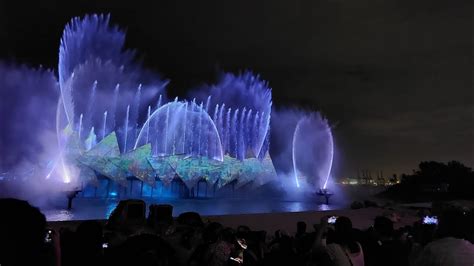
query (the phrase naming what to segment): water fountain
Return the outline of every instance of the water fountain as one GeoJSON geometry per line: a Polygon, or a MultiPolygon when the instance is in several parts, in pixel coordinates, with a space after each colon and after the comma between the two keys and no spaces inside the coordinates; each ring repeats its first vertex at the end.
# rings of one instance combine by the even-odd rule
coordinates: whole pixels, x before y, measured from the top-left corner
{"type": "Polygon", "coordinates": [[[292,142],[292,155],[295,184],[299,187],[301,182],[305,182],[318,189],[327,189],[328,181],[330,177],[333,160],[334,147],[333,142],[332,132],[327,120],[323,118],[320,114],[309,114],[299,119],[294,131],[292,142]]]}
{"type": "MultiPolygon", "coordinates": [[[[218,189],[233,184],[242,187],[253,182],[252,188],[277,178],[269,153],[270,137],[270,123],[272,115],[272,95],[268,83],[250,71],[237,74],[223,73],[214,85],[200,88],[186,98],[167,100],[165,88],[168,82],[157,75],[152,76],[134,61],[134,51],[124,50],[125,34],[120,29],[109,25],[109,16],[94,15],[74,19],[65,27],[60,45],[58,71],[58,81],[61,94],[57,106],[56,117],[59,158],[55,160],[53,168],[47,171],[48,181],[52,173],[61,172],[63,183],[74,181],[84,186],[94,184],[89,180],[98,181],[95,173],[125,187],[128,178],[134,177],[152,186],[159,180],[167,184],[178,175],[191,190],[199,177],[218,189]]],[[[312,115],[300,118],[291,137],[293,171],[297,187],[301,178],[317,187],[326,188],[332,167],[333,143],[331,131],[326,120],[312,115]],[[306,157],[318,161],[316,169],[311,168],[306,157]]]]}

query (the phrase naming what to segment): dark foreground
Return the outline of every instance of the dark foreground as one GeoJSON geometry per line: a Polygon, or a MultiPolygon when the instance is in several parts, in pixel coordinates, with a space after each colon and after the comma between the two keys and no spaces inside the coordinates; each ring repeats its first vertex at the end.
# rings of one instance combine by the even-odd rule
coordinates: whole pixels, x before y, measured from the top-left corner
{"type": "Polygon", "coordinates": [[[147,216],[145,202],[137,200],[121,202],[105,222],[93,220],[69,222],[46,222],[45,216],[36,208],[30,206],[27,202],[11,199],[0,199],[0,212],[7,215],[0,219],[0,265],[7,265],[161,265],[216,265],[369,265],[447,265],[471,266],[474,259],[473,210],[456,209],[426,210],[439,217],[439,224],[426,224],[413,213],[406,212],[403,217],[394,216],[391,208],[364,208],[356,210],[337,210],[322,212],[313,212],[252,214],[201,217],[200,213],[192,212],[181,213],[177,218],[172,217],[171,205],[153,206],[147,216]],[[60,225],[63,223],[75,223],[74,227],[60,225]],[[334,218],[335,224],[328,224],[334,218]],[[406,218],[413,218],[410,224],[406,218]],[[326,215],[337,216],[330,219],[326,215]]]}

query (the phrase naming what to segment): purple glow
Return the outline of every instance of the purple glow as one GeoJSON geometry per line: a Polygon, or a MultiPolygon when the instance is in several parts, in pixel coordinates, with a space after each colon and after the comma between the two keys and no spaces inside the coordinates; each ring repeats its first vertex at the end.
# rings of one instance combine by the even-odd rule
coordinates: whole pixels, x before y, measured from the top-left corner
{"type": "MultiPolygon", "coordinates": [[[[23,94],[29,96],[38,86],[43,90],[40,104],[32,103],[32,98],[23,96],[17,105],[28,111],[24,118],[28,129],[35,128],[39,133],[33,136],[19,130],[25,138],[26,145],[21,144],[22,139],[13,140],[28,157],[28,167],[14,165],[16,158],[9,160],[8,170],[15,168],[41,169],[40,176],[51,182],[58,182],[54,188],[58,191],[63,191],[73,185],[90,182],[95,176],[90,177],[92,167],[84,169],[87,163],[79,162],[78,158],[88,154],[98,160],[105,158],[104,154],[90,155],[100,147],[111,148],[115,160],[125,153],[129,154],[144,145],[150,144],[151,152],[147,158],[162,156],[184,155],[188,157],[207,157],[217,164],[226,160],[231,161],[233,166],[249,162],[245,167],[250,176],[265,172],[275,172],[270,154],[270,142],[285,146],[285,151],[277,152],[275,157],[281,156],[283,162],[291,165],[296,187],[309,182],[313,187],[326,188],[330,176],[334,151],[332,133],[327,121],[317,113],[281,111],[276,119],[272,110],[272,91],[267,82],[248,70],[239,74],[223,73],[216,83],[193,92],[191,100],[167,100],[165,88],[168,81],[143,69],[140,65],[134,62],[134,52],[123,50],[125,35],[120,29],[109,25],[109,16],[92,15],[73,19],[64,30],[59,50],[58,77],[47,71],[18,70],[0,64],[0,84],[12,91],[17,88],[11,84],[19,83],[23,94]],[[28,146],[45,146],[42,156],[36,155],[37,151],[28,146]],[[40,166],[44,161],[51,162],[54,157],[52,168],[40,166]],[[109,140],[106,136],[112,136],[115,142],[96,146],[109,140]],[[43,134],[52,135],[52,140],[39,139],[43,134]],[[14,77],[10,80],[3,77],[4,72],[14,77]],[[270,140],[270,126],[276,128],[270,140]]],[[[229,167],[221,171],[230,180],[241,174],[243,168],[236,170],[229,167]]],[[[21,119],[7,119],[7,126],[15,130],[21,119]]],[[[124,179],[131,175],[126,165],[123,175],[124,179]]],[[[258,180],[255,184],[262,185],[264,181],[258,180]]],[[[243,177],[241,182],[251,182],[243,177]]],[[[15,147],[8,147],[7,153],[15,147]]]]}
{"type": "Polygon", "coordinates": [[[222,162],[224,154],[220,136],[212,118],[206,113],[202,106],[192,102],[182,102],[174,101],[164,105],[152,113],[143,126],[135,142],[134,149],[151,142],[153,152],[153,156],[157,156],[183,154],[199,156],[205,156],[222,162]],[[149,128],[150,132],[149,142],[147,142],[146,132],[149,128]]]}
{"type": "Polygon", "coordinates": [[[299,177],[297,168],[296,163],[296,154],[295,150],[297,135],[299,129],[300,123],[303,120],[299,120],[295,128],[294,133],[292,139],[292,157],[294,176],[296,185],[299,189],[300,185],[298,179],[299,177]]]}
{"type": "Polygon", "coordinates": [[[295,128],[293,139],[292,155],[295,178],[298,188],[299,186],[298,178],[305,179],[305,181],[316,189],[326,188],[330,175],[332,166],[334,151],[332,132],[327,120],[322,117],[319,113],[311,113],[301,117],[295,128]]]}

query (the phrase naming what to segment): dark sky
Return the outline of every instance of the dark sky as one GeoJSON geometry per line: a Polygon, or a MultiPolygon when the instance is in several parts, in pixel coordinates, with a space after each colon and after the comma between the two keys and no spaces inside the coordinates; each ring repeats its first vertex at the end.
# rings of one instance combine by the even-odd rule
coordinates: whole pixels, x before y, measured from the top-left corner
{"type": "Polygon", "coordinates": [[[416,0],[291,0],[241,1],[98,1],[17,1],[0,0],[0,59],[56,68],[59,41],[63,27],[71,17],[93,12],[111,13],[112,21],[128,31],[127,47],[137,49],[146,66],[158,71],[171,80],[168,94],[184,96],[188,89],[206,82],[212,82],[218,69],[228,71],[251,69],[261,74],[273,88],[274,105],[297,105],[320,110],[335,124],[337,175],[354,174],[359,169],[383,170],[385,174],[409,172],[422,160],[459,160],[470,167],[474,166],[474,143],[473,36],[472,1],[416,0]]]}

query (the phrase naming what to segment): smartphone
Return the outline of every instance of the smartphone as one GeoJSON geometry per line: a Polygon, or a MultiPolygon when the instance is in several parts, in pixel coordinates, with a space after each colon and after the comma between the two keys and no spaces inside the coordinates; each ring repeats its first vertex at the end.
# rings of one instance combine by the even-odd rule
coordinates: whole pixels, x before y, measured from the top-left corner
{"type": "Polygon", "coordinates": [[[247,249],[247,246],[245,242],[239,239],[238,238],[237,242],[242,249],[247,249]]]}
{"type": "Polygon", "coordinates": [[[425,216],[423,219],[423,224],[436,224],[437,226],[438,222],[438,218],[435,216],[425,216]]]}
{"type": "Polygon", "coordinates": [[[52,237],[53,231],[50,229],[49,228],[46,232],[45,239],[45,243],[51,243],[52,241],[52,237]]]}
{"type": "Polygon", "coordinates": [[[234,261],[240,264],[244,263],[242,262],[244,261],[240,258],[236,257],[237,258],[231,257],[230,256],[230,260],[234,261]]]}
{"type": "Polygon", "coordinates": [[[338,217],[336,216],[332,216],[328,218],[328,223],[331,224],[335,224],[336,221],[338,217]]]}

